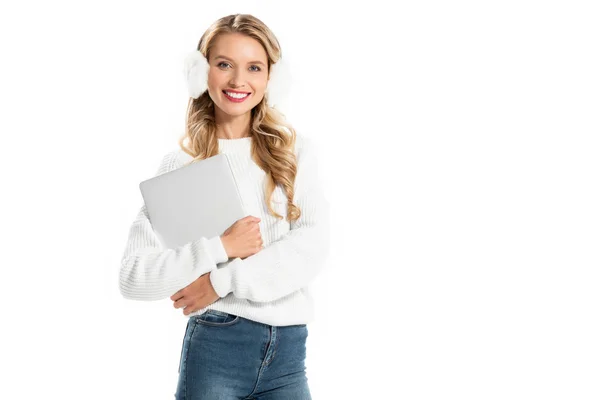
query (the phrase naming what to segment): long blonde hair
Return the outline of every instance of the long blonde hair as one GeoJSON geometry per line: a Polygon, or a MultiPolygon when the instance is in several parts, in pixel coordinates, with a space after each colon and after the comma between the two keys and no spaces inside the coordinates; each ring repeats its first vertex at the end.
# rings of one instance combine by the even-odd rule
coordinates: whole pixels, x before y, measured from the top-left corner
{"type": "MultiPolygon", "coordinates": [[[[285,120],[283,115],[267,105],[267,93],[251,111],[250,135],[252,136],[252,157],[255,162],[266,174],[266,189],[267,206],[270,213],[279,219],[284,218],[274,210],[271,204],[272,195],[277,184],[281,185],[287,197],[287,221],[295,221],[300,217],[301,211],[293,202],[295,177],[297,172],[297,161],[293,150],[296,142],[296,132],[285,120]]],[[[187,109],[185,134],[178,141],[182,150],[194,158],[193,162],[217,155],[219,150],[214,113],[214,103],[207,90],[196,99],[190,97],[187,109]]],[[[216,20],[202,35],[197,48],[207,59],[216,37],[225,33],[240,33],[255,39],[261,43],[267,54],[270,73],[272,64],[276,63],[281,56],[281,49],[278,40],[267,26],[257,18],[248,14],[234,14],[216,20]]]]}

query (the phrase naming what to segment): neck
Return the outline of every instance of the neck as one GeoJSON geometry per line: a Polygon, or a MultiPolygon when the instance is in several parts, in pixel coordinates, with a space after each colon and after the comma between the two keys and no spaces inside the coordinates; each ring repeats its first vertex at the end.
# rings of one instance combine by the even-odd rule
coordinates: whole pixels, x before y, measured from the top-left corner
{"type": "Polygon", "coordinates": [[[215,114],[216,134],[219,139],[237,139],[251,136],[250,135],[250,111],[247,112],[241,115],[232,116],[224,113],[219,110],[215,110],[215,114]]]}

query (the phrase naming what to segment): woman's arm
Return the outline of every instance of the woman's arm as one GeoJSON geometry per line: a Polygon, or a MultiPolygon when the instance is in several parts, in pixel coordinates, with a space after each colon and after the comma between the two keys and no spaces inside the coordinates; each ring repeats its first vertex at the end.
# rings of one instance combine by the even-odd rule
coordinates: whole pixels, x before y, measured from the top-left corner
{"type": "Polygon", "coordinates": [[[210,274],[211,283],[219,296],[223,297],[232,292],[237,297],[259,302],[269,302],[280,298],[308,285],[324,267],[329,251],[329,224],[330,208],[318,176],[318,157],[316,148],[304,137],[304,142],[298,153],[298,169],[295,185],[294,203],[301,209],[301,217],[291,223],[291,230],[281,238],[255,254],[245,259],[236,258],[224,267],[212,270],[210,274]]]}
{"type": "MultiPolygon", "coordinates": [[[[164,299],[193,282],[200,276],[216,268],[216,263],[227,262],[228,258],[219,236],[211,238],[201,238],[174,249],[165,249],[160,242],[152,227],[145,205],[143,205],[130,228],[129,234],[124,253],[122,257],[119,275],[119,286],[122,296],[128,299],[149,301],[164,299]]],[[[156,177],[177,167],[175,152],[171,152],[164,157],[157,172],[156,177]]]]}

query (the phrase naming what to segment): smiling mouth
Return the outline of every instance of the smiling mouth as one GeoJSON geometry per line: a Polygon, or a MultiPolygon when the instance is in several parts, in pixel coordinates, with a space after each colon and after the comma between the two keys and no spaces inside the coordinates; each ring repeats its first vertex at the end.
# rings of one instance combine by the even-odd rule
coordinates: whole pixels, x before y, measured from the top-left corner
{"type": "Polygon", "coordinates": [[[249,97],[250,93],[242,93],[228,92],[225,90],[221,91],[223,92],[227,99],[228,99],[235,102],[240,102],[244,100],[248,97],[249,97]]]}

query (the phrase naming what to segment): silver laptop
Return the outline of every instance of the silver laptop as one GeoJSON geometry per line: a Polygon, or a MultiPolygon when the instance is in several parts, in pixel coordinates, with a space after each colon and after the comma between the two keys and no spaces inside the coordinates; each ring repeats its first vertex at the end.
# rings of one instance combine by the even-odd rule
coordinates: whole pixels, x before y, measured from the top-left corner
{"type": "Polygon", "coordinates": [[[226,154],[220,154],[192,163],[139,183],[139,187],[146,206],[152,227],[162,243],[167,248],[175,248],[203,237],[209,238],[221,234],[234,223],[247,215],[226,154]]]}

